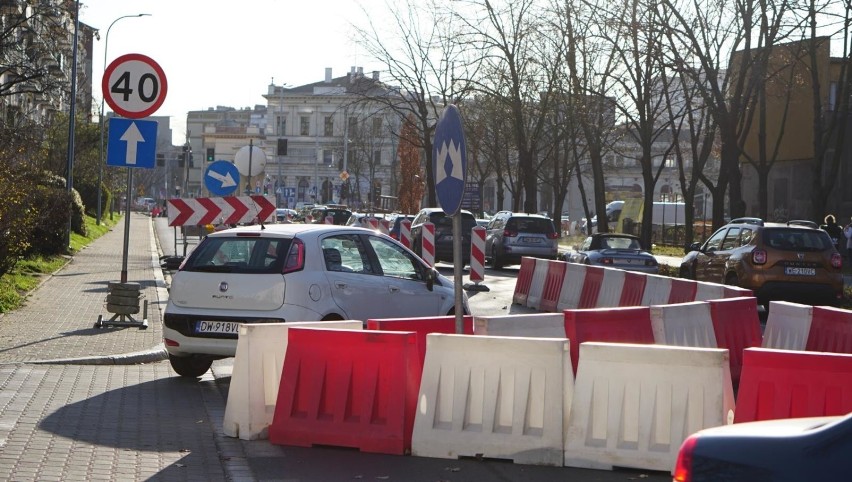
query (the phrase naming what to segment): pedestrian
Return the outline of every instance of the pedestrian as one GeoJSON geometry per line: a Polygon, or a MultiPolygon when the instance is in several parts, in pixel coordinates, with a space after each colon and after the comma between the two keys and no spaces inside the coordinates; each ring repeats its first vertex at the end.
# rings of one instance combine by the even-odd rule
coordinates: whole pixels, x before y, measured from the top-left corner
{"type": "Polygon", "coordinates": [[[849,223],[845,226],[843,230],[844,237],[846,238],[846,246],[847,250],[846,251],[847,259],[852,259],[852,218],[849,223]]]}
{"type": "Polygon", "coordinates": [[[841,251],[840,245],[840,241],[844,236],[842,228],[836,223],[836,219],[833,214],[829,214],[824,217],[825,224],[820,227],[828,233],[834,244],[836,250],[840,253],[841,251]]]}

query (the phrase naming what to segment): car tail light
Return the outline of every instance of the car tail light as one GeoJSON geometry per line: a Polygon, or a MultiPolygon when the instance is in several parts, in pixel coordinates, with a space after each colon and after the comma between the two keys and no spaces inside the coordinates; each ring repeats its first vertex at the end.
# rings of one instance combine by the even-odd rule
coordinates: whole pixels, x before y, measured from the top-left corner
{"type": "Polygon", "coordinates": [[[305,252],[304,243],[299,239],[294,239],[291,245],[281,273],[284,274],[301,270],[304,268],[305,260],[305,252]]]}
{"type": "Polygon", "coordinates": [[[557,239],[559,234],[554,231],[547,234],[547,238],[550,239],[557,239]]]}
{"type": "Polygon", "coordinates": [[[833,268],[840,269],[842,268],[842,257],[838,252],[837,254],[836,252],[832,254],[831,260],[831,264],[833,268]]]}
{"type": "Polygon", "coordinates": [[[180,346],[179,342],[166,338],[164,338],[164,344],[167,346],[171,346],[176,347],[180,346]]]}
{"type": "Polygon", "coordinates": [[[683,443],[678,453],[675,469],[673,473],[673,482],[691,482],[692,477],[693,454],[698,438],[694,435],[687,438],[683,443]]]}
{"type": "Polygon", "coordinates": [[[614,261],[613,258],[609,257],[602,257],[601,260],[602,264],[607,265],[612,265],[614,261]]]}
{"type": "Polygon", "coordinates": [[[754,249],[752,252],[752,262],[757,265],[764,265],[767,261],[767,252],[762,249],[754,249]]]}
{"type": "Polygon", "coordinates": [[[518,232],[517,231],[513,231],[506,229],[505,228],[503,233],[504,237],[516,237],[518,236],[518,232]]]}

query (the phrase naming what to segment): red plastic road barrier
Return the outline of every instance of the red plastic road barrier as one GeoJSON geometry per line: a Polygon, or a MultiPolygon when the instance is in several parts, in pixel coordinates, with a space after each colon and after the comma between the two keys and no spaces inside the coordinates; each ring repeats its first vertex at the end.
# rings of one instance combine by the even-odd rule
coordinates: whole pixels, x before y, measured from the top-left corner
{"type": "Polygon", "coordinates": [[[513,303],[526,306],[526,304],[529,293],[536,264],[535,258],[526,257],[522,257],[521,262],[520,269],[517,276],[515,289],[513,295],[513,303]]]}
{"type": "Polygon", "coordinates": [[[292,328],[288,332],[288,343],[273,420],[269,430],[269,439],[272,444],[301,446],[326,445],[357,448],[361,451],[401,455],[410,452],[413,426],[423,362],[417,357],[416,333],[292,328]]]}
{"type": "Polygon", "coordinates": [[[748,297],[754,297],[753,291],[748,289],[734,286],[725,285],[724,290],[724,294],[725,298],[748,297]]]}
{"type": "Polygon", "coordinates": [[[810,330],[807,341],[806,350],[811,351],[852,354],[852,311],[832,307],[820,306],[814,306],[810,330]]]}
{"type": "Polygon", "coordinates": [[[480,282],[484,280],[485,244],[485,239],[486,229],[480,226],[472,227],[471,240],[470,267],[469,281],[474,282],[480,282]]]}
{"type": "Polygon", "coordinates": [[[580,344],[587,341],[604,342],[646,344],[655,344],[651,323],[650,307],[637,306],[631,307],[564,310],[566,336],[570,341],[570,351],[573,369],[576,376],[578,364],[580,344]]]}
{"type": "Polygon", "coordinates": [[[406,248],[411,248],[411,234],[410,230],[411,226],[411,221],[407,219],[400,221],[400,237],[399,239],[406,248]]]}
{"type": "Polygon", "coordinates": [[[844,354],[750,348],[744,351],[743,368],[736,403],[735,423],[765,420],[840,415],[852,412],[852,355],[844,354]]]}
{"type": "Polygon", "coordinates": [[[435,227],[433,223],[427,222],[422,225],[421,236],[421,258],[430,266],[434,266],[435,262],[435,227]]]}
{"type": "Polygon", "coordinates": [[[729,350],[730,369],[733,386],[737,388],[740,378],[743,361],[743,351],[748,348],[761,346],[762,337],[756,299],[752,297],[740,297],[709,301],[712,321],[718,348],[725,348],[729,350]]]}
{"type": "Polygon", "coordinates": [[[671,283],[671,290],[669,295],[668,304],[686,303],[695,301],[695,297],[698,286],[697,283],[691,280],[676,278],[672,278],[671,283]]]}
{"type": "MultiPolygon", "coordinates": [[[[603,281],[605,272],[604,268],[596,266],[587,266],[586,270],[586,274],[577,308],[581,309],[588,308],[593,308],[597,306],[597,302],[603,281]]],[[[607,341],[605,340],[594,340],[597,341],[607,341]]]]}
{"type": "Polygon", "coordinates": [[[642,304],[642,300],[644,293],[646,277],[643,273],[631,272],[625,272],[625,277],[621,295],[619,302],[619,306],[624,307],[635,306],[639,306],[642,304]]]}
{"type": "MultiPolygon", "coordinates": [[[[367,330],[400,331],[416,333],[416,340],[421,363],[421,367],[425,357],[427,335],[431,333],[455,334],[455,315],[450,316],[428,317],[423,317],[392,319],[373,319],[367,320],[367,330]]],[[[463,334],[474,335],[473,315],[467,315],[463,317],[463,334]]]]}
{"type": "Polygon", "coordinates": [[[549,260],[548,267],[545,278],[540,306],[540,311],[557,312],[556,308],[559,301],[567,267],[567,263],[563,261],[549,260]]]}

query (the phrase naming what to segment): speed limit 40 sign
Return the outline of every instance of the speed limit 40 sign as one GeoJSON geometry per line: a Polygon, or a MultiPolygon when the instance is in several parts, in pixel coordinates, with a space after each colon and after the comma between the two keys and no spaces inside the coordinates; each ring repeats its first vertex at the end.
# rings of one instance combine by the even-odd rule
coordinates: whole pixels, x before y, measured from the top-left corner
{"type": "Polygon", "coordinates": [[[141,54],[127,54],[117,58],[106,68],[102,81],[102,92],[105,100],[114,112],[124,117],[135,119],[146,117],[152,114],[161,106],[165,99],[167,91],[167,79],[162,69],[153,59],[141,54]]]}

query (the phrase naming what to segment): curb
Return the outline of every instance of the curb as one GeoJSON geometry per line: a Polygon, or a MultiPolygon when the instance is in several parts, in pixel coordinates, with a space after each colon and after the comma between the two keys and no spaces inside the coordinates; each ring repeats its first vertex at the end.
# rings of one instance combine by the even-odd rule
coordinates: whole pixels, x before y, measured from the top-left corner
{"type": "Polygon", "coordinates": [[[156,348],[144,351],[122,354],[94,356],[62,359],[44,360],[12,362],[0,363],[0,365],[13,365],[34,364],[38,365],[53,364],[82,365],[129,365],[159,362],[168,359],[168,355],[163,344],[156,348]]]}

